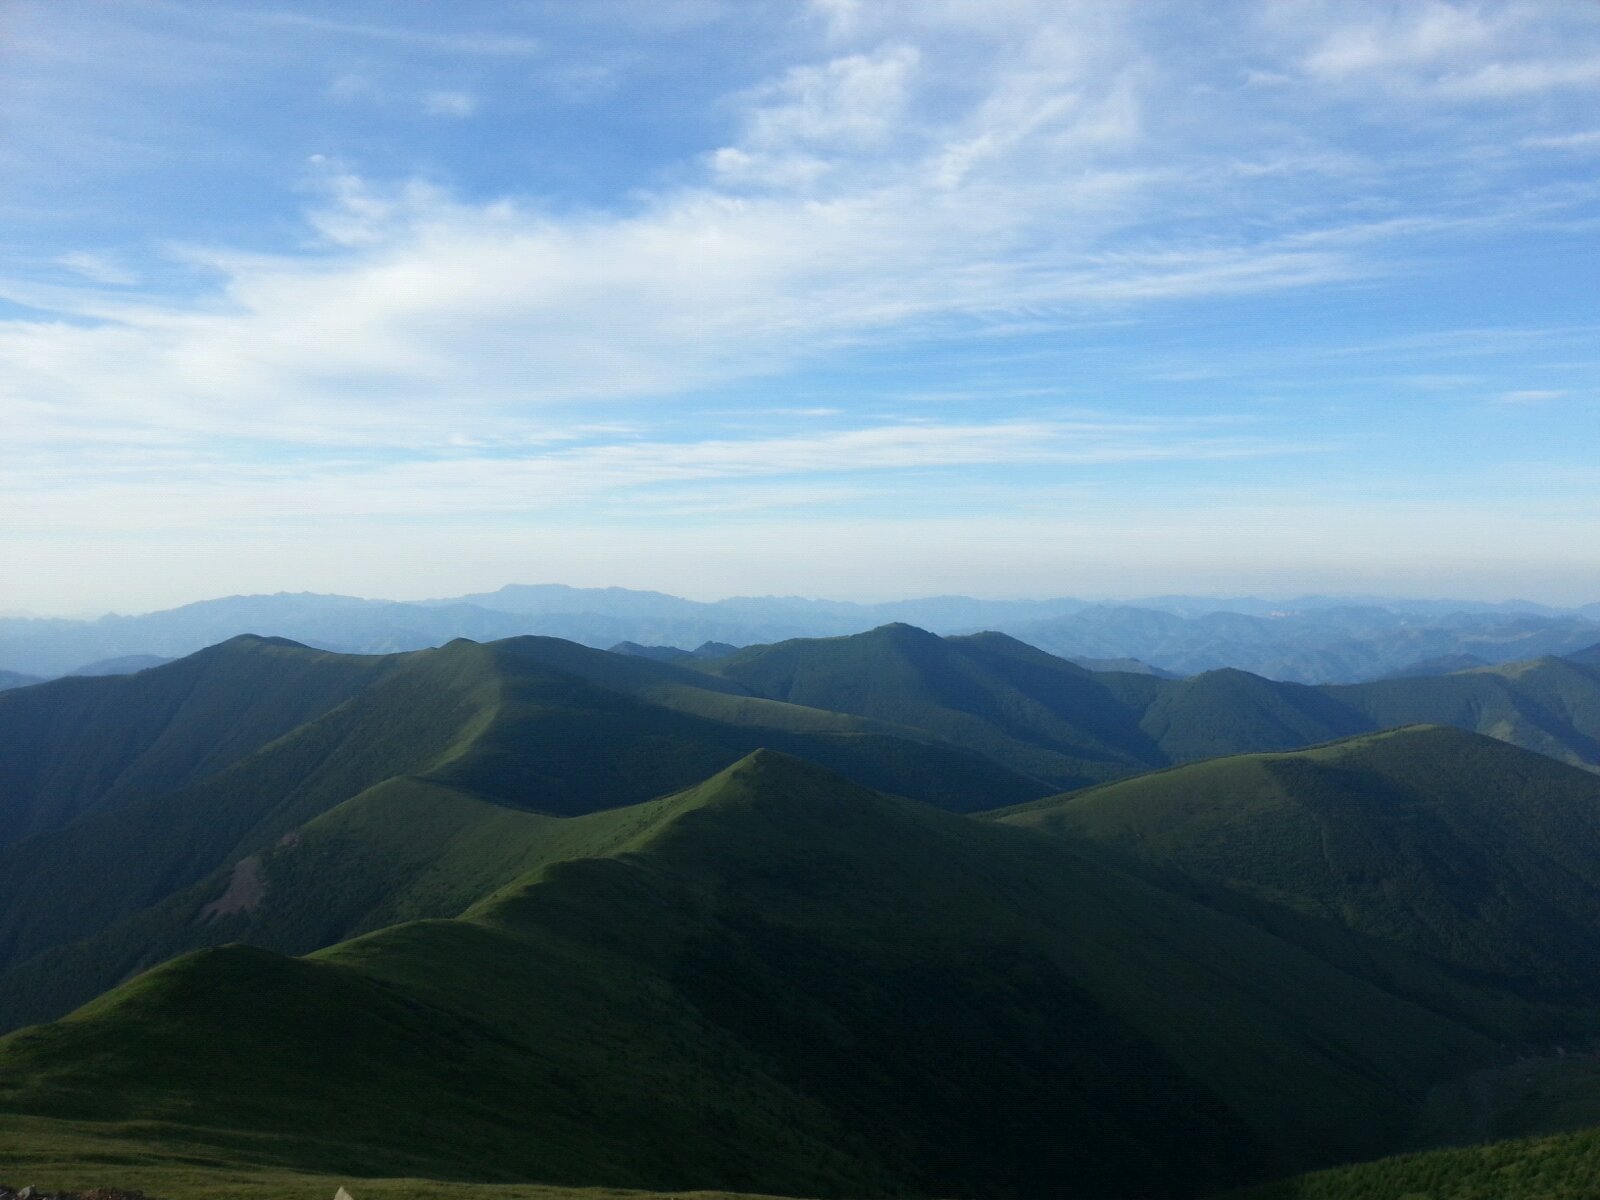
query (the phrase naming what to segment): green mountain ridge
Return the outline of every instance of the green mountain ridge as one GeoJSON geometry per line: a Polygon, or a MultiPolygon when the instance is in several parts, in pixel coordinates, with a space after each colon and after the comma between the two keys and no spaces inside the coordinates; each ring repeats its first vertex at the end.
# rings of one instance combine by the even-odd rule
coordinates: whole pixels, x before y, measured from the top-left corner
{"type": "Polygon", "coordinates": [[[1293,749],[1351,735],[1418,723],[1445,724],[1483,733],[1576,765],[1600,770],[1600,668],[1554,657],[1443,676],[1383,680],[1366,684],[1311,686],[1273,681],[1235,669],[1214,670],[1182,679],[1086,670],[999,633],[941,638],[902,624],[848,637],[798,640],[750,648],[700,667],[764,696],[920,727],[1068,790],[1172,764],[1243,752],[1293,749]]]}
{"type": "MultiPolygon", "coordinates": [[[[362,910],[309,898],[294,918],[276,902],[259,911],[223,899],[236,884],[248,895],[265,883],[248,872],[290,869],[280,841],[299,837],[305,823],[387,781],[413,779],[463,801],[562,815],[639,802],[703,778],[761,745],[797,754],[873,788],[972,812],[1216,754],[1289,749],[1421,716],[1484,730],[1570,761],[1586,761],[1589,729],[1600,729],[1600,671],[1557,660],[1347,688],[1313,689],[1226,670],[1181,680],[1088,671],[996,633],[944,639],[899,624],[857,636],[752,647],[718,661],[660,662],[532,636],[375,658],[332,655],[280,639],[242,638],[131,677],[65,680],[0,696],[0,828],[13,831],[0,856],[5,878],[97,879],[94,889],[20,888],[0,904],[0,1029],[55,1016],[167,956],[232,938],[298,954],[375,927],[384,912],[449,917],[462,897],[446,887],[429,903],[391,870],[362,910]]],[[[328,872],[303,886],[313,898],[342,884],[328,872]]],[[[359,838],[340,853],[361,859],[359,838]]]]}
{"type": "MultiPolygon", "coordinates": [[[[1488,988],[1504,996],[1583,1014],[1600,1002],[1600,932],[1592,920],[1600,890],[1600,777],[1480,735],[1441,726],[1418,726],[1360,736],[1301,751],[1237,756],[1183,766],[999,812],[994,819],[1100,847],[1195,885],[1223,908],[1321,953],[1394,990],[1464,1019],[1496,1020],[1458,991],[1488,988]]],[[[1592,1012],[1577,1027],[1595,1027],[1592,1012]]]]}
{"type": "Polygon", "coordinates": [[[210,1146],[219,1160],[267,1169],[662,1188],[696,1186],[819,1195],[1180,1196],[1287,1167],[1381,1152],[1431,1085],[1492,1052],[1489,1042],[1239,922],[1101,865],[1051,838],[870,793],[806,762],[762,751],[687,792],[635,808],[566,819],[571,846],[592,856],[541,863],[452,919],[399,923],[298,960],[238,945],[186,955],[131,981],[64,1020],[0,1040],[0,1123],[74,1122],[73,1131],[143,1121],[145,1142],[210,1146]]]}
{"type": "MultiPolygon", "coordinates": [[[[560,815],[640,802],[704,778],[763,744],[799,753],[868,784],[936,804],[986,808],[997,794],[1017,799],[1049,790],[968,750],[936,744],[925,733],[746,696],[736,686],[673,666],[591,650],[554,639],[527,638],[487,645],[465,642],[387,659],[348,659],[279,641],[243,639],[133,677],[62,681],[0,716],[15,746],[9,791],[45,830],[0,847],[0,871],[12,878],[93,879],[92,889],[16,889],[0,906],[0,1029],[61,1014],[125,977],[172,954],[238,937],[300,954],[370,927],[344,906],[309,898],[297,920],[276,909],[199,914],[226,894],[243,862],[278,863],[307,822],[387,781],[411,777],[469,801],[560,815]],[[44,746],[32,779],[22,747],[30,735],[44,746]],[[304,702],[290,684],[309,671],[315,683],[304,702]]],[[[454,916],[460,897],[447,891],[433,908],[417,900],[410,915],[454,916]]],[[[314,897],[340,886],[330,874],[312,887],[314,897]]]]}
{"type": "MultiPolygon", "coordinates": [[[[1308,688],[1226,670],[1180,680],[1079,668],[997,633],[945,638],[894,625],[866,634],[748,648],[718,660],[659,660],[531,637],[358,658],[250,636],[130,677],[68,680],[0,695],[0,877],[28,882],[0,899],[0,1023],[36,1025],[0,1042],[0,1142],[24,1136],[70,1163],[120,1155],[153,1179],[277,1179],[433,1177],[489,1186],[712,1188],[818,1196],[1190,1196],[1291,1171],[1402,1150],[1419,1138],[1494,1136],[1555,1129],[1556,1107],[1485,1083],[1513,1057],[1600,1033],[1600,829],[1591,752],[1600,670],[1556,659],[1340,688],[1308,688]],[[1414,714],[1444,724],[1371,731],[1414,714]]],[[[1565,1118],[1600,1108],[1600,1082],[1550,1059],[1565,1118]]]]}
{"type": "Polygon", "coordinates": [[[0,696],[0,844],[59,829],[91,813],[110,811],[151,794],[182,788],[232,765],[303,724],[338,707],[397,666],[396,658],[340,655],[316,651],[279,639],[240,637],[169,664],[131,676],[64,678],[0,696]]]}

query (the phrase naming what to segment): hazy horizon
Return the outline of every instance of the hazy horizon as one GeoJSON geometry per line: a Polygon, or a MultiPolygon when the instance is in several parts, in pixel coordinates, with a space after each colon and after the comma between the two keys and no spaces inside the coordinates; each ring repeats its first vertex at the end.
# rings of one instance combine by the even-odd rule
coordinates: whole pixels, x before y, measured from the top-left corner
{"type": "Polygon", "coordinates": [[[1600,255],[1600,6],[1559,3],[1138,3],[663,0],[648,4],[128,3],[16,1],[0,14],[0,430],[0,611],[140,613],[219,596],[291,590],[411,599],[489,590],[524,577],[706,597],[782,593],[835,597],[1381,594],[1578,605],[1600,600],[1600,312],[1592,271],[1600,255]]]}
{"type": "Polygon", "coordinates": [[[815,592],[679,592],[649,587],[627,587],[611,584],[575,585],[545,580],[536,583],[516,582],[458,592],[414,591],[405,594],[383,595],[282,588],[265,591],[192,596],[153,608],[89,609],[46,611],[22,608],[0,609],[0,618],[91,620],[106,616],[139,616],[218,600],[281,596],[307,596],[401,603],[415,603],[457,599],[464,596],[489,594],[509,587],[570,587],[580,590],[608,589],[656,594],[708,604],[728,600],[773,599],[855,604],[864,606],[943,599],[967,599],[983,603],[1078,601],[1099,605],[1136,605],[1143,603],[1187,601],[1215,602],[1223,612],[1230,602],[1242,604],[1293,603],[1311,600],[1345,601],[1354,606],[1392,604],[1530,605],[1570,612],[1600,601],[1600,597],[1568,604],[1547,601],[1533,596],[1482,596],[1325,591],[1236,593],[1175,591],[1130,593],[1057,592],[1003,593],[968,591],[844,595],[815,592]]]}

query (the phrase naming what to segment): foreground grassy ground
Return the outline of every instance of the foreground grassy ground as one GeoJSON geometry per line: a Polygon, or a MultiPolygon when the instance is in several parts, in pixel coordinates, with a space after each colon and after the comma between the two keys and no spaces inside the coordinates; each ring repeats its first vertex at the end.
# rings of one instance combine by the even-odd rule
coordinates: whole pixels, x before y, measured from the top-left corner
{"type": "MultiPolygon", "coordinates": [[[[51,1191],[109,1187],[140,1191],[160,1200],[328,1200],[343,1186],[358,1200],[411,1200],[420,1196],[448,1200],[758,1200],[756,1194],[706,1191],[667,1192],[464,1182],[426,1178],[372,1178],[230,1167],[214,1146],[170,1141],[157,1148],[145,1140],[160,1131],[140,1124],[73,1128],[62,1123],[0,1118],[0,1180],[15,1187],[32,1184],[51,1191]]],[[[1404,1155],[1310,1174],[1235,1193],[1217,1200],[1591,1200],[1600,1195],[1600,1129],[1577,1133],[1404,1155]]]]}
{"type": "Polygon", "coordinates": [[[1578,1133],[1399,1156],[1303,1176],[1231,1195],[1228,1200],[1593,1200],[1600,1195],[1600,1130],[1587,1130],[1578,1133]]]}
{"type": "Polygon", "coordinates": [[[753,1193],[699,1191],[666,1193],[609,1188],[570,1188],[523,1184],[495,1184],[420,1178],[368,1178],[238,1167],[216,1147],[192,1141],[151,1141],[171,1136],[157,1126],[134,1122],[117,1125],[81,1125],[8,1117],[0,1119],[0,1182],[13,1187],[34,1186],[50,1193],[108,1188],[142,1192],[159,1200],[331,1200],[338,1188],[344,1187],[358,1200],[411,1200],[422,1195],[440,1200],[666,1200],[759,1200],[753,1193]]]}

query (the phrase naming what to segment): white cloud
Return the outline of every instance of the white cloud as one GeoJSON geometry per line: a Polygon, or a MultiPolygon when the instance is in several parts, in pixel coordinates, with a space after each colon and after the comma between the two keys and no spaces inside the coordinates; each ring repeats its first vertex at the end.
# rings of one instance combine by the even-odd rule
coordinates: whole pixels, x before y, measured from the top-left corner
{"type": "Polygon", "coordinates": [[[56,261],[59,265],[76,274],[95,283],[117,286],[133,286],[139,282],[138,276],[128,268],[113,254],[76,251],[58,257],[56,261]]]}
{"type": "Polygon", "coordinates": [[[281,11],[230,11],[229,19],[293,30],[300,30],[319,36],[391,44],[434,53],[493,58],[524,58],[542,55],[545,49],[540,41],[519,32],[483,30],[452,31],[408,26],[362,23],[281,11]]]}
{"type": "Polygon", "coordinates": [[[478,110],[479,102],[477,97],[469,93],[456,90],[436,90],[428,93],[424,99],[424,110],[431,115],[463,118],[473,115],[478,110]]]}
{"type": "Polygon", "coordinates": [[[892,424],[814,433],[691,441],[612,440],[563,448],[557,439],[484,449],[440,437],[437,449],[454,453],[372,463],[364,456],[324,455],[311,462],[269,460],[236,464],[217,451],[192,452],[180,445],[130,446],[116,437],[78,441],[66,469],[56,456],[23,454],[12,461],[0,487],[8,511],[26,513],[31,533],[78,534],[110,527],[153,530],[209,527],[217,522],[433,517],[593,510],[596,505],[632,505],[632,498],[665,485],[719,486],[753,480],[771,481],[741,493],[750,508],[769,506],[760,498],[769,487],[783,504],[793,503],[797,479],[844,476],[867,478],[976,466],[1077,468],[1132,463],[1235,460],[1304,452],[1304,447],[1222,429],[1203,421],[1130,420],[1125,418],[892,424]]]}
{"type": "Polygon", "coordinates": [[[1043,31],[1018,49],[995,49],[962,105],[916,106],[923,55],[897,43],[795,69],[750,94],[742,140],[725,148],[710,179],[645,196],[632,210],[550,216],[526,201],[465,204],[425,181],[375,186],[338,163],[313,162],[322,200],[308,216],[322,243],[311,253],[268,255],[186,249],[187,262],[215,270],[220,287],[192,304],[148,303],[94,309],[98,323],[14,322],[0,327],[0,378],[9,392],[56,410],[70,427],[90,416],[119,426],[138,421],[238,436],[428,445],[441,434],[446,409],[466,420],[510,421],[531,407],[657,396],[783,369],[863,338],[913,334],[929,321],[1058,321],[1116,305],[1281,288],[1347,277],[1354,268],[1343,252],[1262,236],[1251,242],[1146,238],[1119,246],[1119,231],[1142,220],[1160,191],[1189,184],[1182,172],[1122,165],[1141,135],[1137,75],[1120,60],[1101,67],[1082,31],[1043,31]],[[810,161],[828,174],[826,190],[814,191],[810,161]]]}
{"type": "Polygon", "coordinates": [[[1538,405],[1561,399],[1571,394],[1566,390],[1556,389],[1521,389],[1504,392],[1495,398],[1501,404],[1519,406],[1538,405]]]}
{"type": "Polygon", "coordinates": [[[1493,62],[1463,74],[1446,76],[1439,81],[1439,90],[1446,95],[1472,99],[1491,99],[1571,88],[1592,88],[1600,86],[1600,56],[1578,59],[1561,59],[1507,63],[1493,62]]]}
{"type": "Polygon", "coordinates": [[[744,96],[747,112],[740,144],[720,147],[707,158],[719,182],[738,188],[755,186],[804,191],[821,182],[842,163],[903,153],[904,147],[896,144],[905,134],[905,115],[920,57],[915,49],[902,45],[882,48],[873,53],[848,55],[820,64],[792,68],[781,78],[744,96]]]}
{"type": "Polygon", "coordinates": [[[1178,162],[1149,127],[1147,99],[1168,85],[1116,21],[1063,16],[1050,5],[994,8],[912,6],[905,37],[883,37],[864,14],[855,35],[873,43],[784,71],[768,85],[743,93],[741,135],[712,155],[706,178],[641,196],[631,209],[550,215],[534,200],[463,203],[431,183],[372,184],[341,163],[314,163],[321,198],[308,219],[322,243],[311,251],[268,255],[188,248],[187,262],[215,270],[220,286],[191,303],[94,304],[97,319],[0,325],[0,384],[52,410],[70,427],[94,419],[285,439],[430,444],[447,424],[440,412],[515,427],[517,414],[546,405],[634,400],[777,371],[862,339],[908,335],[952,319],[1004,328],[1100,317],[1107,307],[1304,286],[1362,273],[1349,236],[1317,245],[1301,230],[1274,232],[1272,195],[1260,182],[1318,173],[1331,158],[1299,148],[1270,168],[1192,154],[1178,162]],[[1256,205],[1254,232],[1245,239],[1159,226],[1164,203],[1206,203],[1207,190],[1256,205]],[[926,33],[931,50],[906,40],[926,33]]]}
{"type": "Polygon", "coordinates": [[[1523,139],[1522,145],[1533,148],[1562,150],[1567,149],[1581,150],[1600,147],[1600,130],[1588,130],[1564,134],[1532,136],[1523,139]]]}
{"type": "Polygon", "coordinates": [[[1600,56],[1592,45],[1597,28],[1592,7],[1527,0],[1485,5],[1426,0],[1391,7],[1310,2],[1268,7],[1268,19],[1282,28],[1314,31],[1300,64],[1308,76],[1325,82],[1397,91],[1453,101],[1489,101],[1600,85],[1600,56]]]}
{"type": "Polygon", "coordinates": [[[1381,8],[1356,7],[1345,11],[1355,13],[1357,20],[1324,36],[1305,58],[1304,66],[1313,75],[1329,78],[1345,78],[1381,70],[1452,62],[1460,56],[1495,47],[1495,25],[1475,9],[1431,1],[1381,8]]]}
{"type": "MultiPolygon", "coordinates": [[[[1188,426],[989,419],[920,425],[866,420],[878,397],[828,397],[809,414],[844,427],[795,437],[763,427],[741,439],[716,426],[696,441],[668,440],[650,414],[696,389],[758,379],[861,345],[1046,331],[1128,319],[1150,306],[1373,279],[1424,241],[1520,219],[1508,172],[1518,148],[1581,146],[1592,134],[1552,133],[1537,113],[1496,127],[1506,157],[1470,156],[1475,182],[1458,186],[1448,173],[1355,152],[1326,108],[1330,90],[1410,119],[1389,88],[1450,102],[1473,94],[1517,117],[1531,89],[1579,86],[1582,43],[1550,45],[1520,7],[1281,5],[1283,29],[1266,38],[1242,21],[1239,44],[1174,55],[1136,6],[1034,3],[858,5],[836,0],[815,6],[829,38],[815,61],[785,62],[768,82],[727,98],[724,145],[707,144],[610,207],[578,208],[536,195],[467,200],[435,180],[371,181],[350,163],[315,160],[301,238],[270,252],[187,246],[177,253],[214,284],[191,296],[28,289],[31,304],[58,306],[58,318],[0,321],[0,389],[9,509],[76,537],[104,524],[174,530],[222,522],[566,512],[689,483],[730,490],[705,502],[720,512],[861,493],[877,478],[970,468],[1060,468],[1275,455],[1295,448],[1188,426]],[[1394,182],[1427,169],[1426,190],[1394,182]]],[[[471,115],[472,93],[412,88],[379,99],[443,116],[471,115]]],[[[432,48],[404,35],[419,49],[500,55],[538,53],[536,43],[457,35],[432,48]]],[[[58,262],[95,282],[133,285],[113,256],[76,251],[58,262]]],[[[296,17],[294,28],[383,42],[397,32],[296,17]]],[[[374,100],[369,77],[352,72],[330,94],[374,100]]],[[[1474,330],[1458,350],[1481,357],[1491,342],[1474,330]]]]}

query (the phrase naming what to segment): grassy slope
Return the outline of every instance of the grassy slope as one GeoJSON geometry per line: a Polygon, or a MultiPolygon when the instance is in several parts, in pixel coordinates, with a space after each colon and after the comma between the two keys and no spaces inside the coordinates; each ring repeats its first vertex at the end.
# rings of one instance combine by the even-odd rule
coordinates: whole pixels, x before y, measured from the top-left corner
{"type": "Polygon", "coordinates": [[[191,950],[238,941],[290,954],[304,953],[403,921],[455,916],[497,888],[552,862],[611,853],[638,835],[662,807],[658,801],[566,819],[508,808],[418,778],[388,780],[341,804],[251,858],[262,889],[253,906],[223,913],[213,907],[230,883],[233,869],[213,876],[91,937],[45,952],[0,978],[0,1006],[14,1026],[50,1019],[77,1006],[114,983],[191,950]]]}
{"type": "Polygon", "coordinates": [[[273,639],[239,637],[176,662],[131,676],[62,679],[0,696],[0,845],[24,836],[59,829],[88,812],[108,810],[149,795],[182,788],[229,766],[306,722],[338,706],[393,668],[394,658],[329,654],[273,639]]]}
{"type": "Polygon", "coordinates": [[[198,881],[238,857],[264,849],[333,805],[393,775],[419,771],[460,754],[494,707],[495,681],[472,669],[465,656],[442,650],[421,652],[344,703],[220,771],[188,787],[119,806],[0,850],[0,872],[17,879],[95,880],[95,887],[16,889],[0,907],[0,961],[13,965],[53,946],[90,935],[198,881]]]}
{"type": "Polygon", "coordinates": [[[557,639],[529,637],[476,647],[501,685],[499,706],[466,753],[430,772],[430,778],[486,796],[563,816],[645,799],[702,779],[755,748],[768,747],[804,756],[869,786],[958,810],[984,807],[983,797],[999,792],[1022,797],[1045,790],[1043,784],[959,747],[939,743],[926,731],[750,696],[735,685],[671,664],[593,650],[557,639]]]}
{"type": "Polygon", "coordinates": [[[1368,730],[1370,723],[1314,688],[1272,681],[1238,670],[1216,670],[1186,679],[1164,681],[1140,719],[1141,728],[1159,745],[1165,763],[1180,763],[1248,750],[1290,749],[1368,730]]]}
{"type": "Polygon", "coordinates": [[[1552,657],[1435,677],[1391,680],[1319,689],[1332,699],[1357,711],[1379,728],[1415,723],[1445,724],[1471,730],[1577,765],[1600,767],[1600,667],[1552,657]]]}
{"type": "MultiPolygon", "coordinates": [[[[346,818],[336,847],[315,836],[298,858],[321,846],[323,863],[344,867],[307,872],[274,895],[302,897],[296,910],[206,918],[203,911],[226,891],[240,859],[262,859],[269,875],[292,858],[277,843],[303,836],[302,824],[388,780],[410,775],[444,789],[391,818],[412,827],[434,801],[448,797],[428,819],[449,822],[493,804],[567,815],[637,801],[684,787],[763,745],[805,755],[871,786],[950,806],[982,807],[1043,792],[1042,787],[966,750],[896,735],[875,722],[737,695],[735,687],[666,665],[593,651],[554,639],[525,638],[485,646],[464,642],[400,657],[384,676],[343,704],[195,785],[117,807],[0,850],[0,871],[13,878],[96,879],[97,887],[16,889],[0,906],[0,1029],[59,1015],[137,970],[188,949],[237,938],[300,954],[375,926],[385,896],[395,916],[450,916],[478,893],[463,888],[417,891],[399,862],[423,871],[438,849],[427,843],[400,857],[384,832],[390,817],[346,818]],[[346,901],[357,893],[370,911],[354,912],[346,901]]],[[[436,880],[485,871],[465,849],[429,875],[436,880]]],[[[333,657],[299,648],[265,647],[275,655],[317,661],[333,657]]],[[[385,791],[365,807],[397,804],[402,791],[385,791]]],[[[493,860],[500,843],[487,832],[476,842],[493,860]]]]}
{"type": "Polygon", "coordinates": [[[1077,787],[1145,769],[1227,754],[1296,748],[1354,734],[1416,723],[1447,724],[1478,732],[1575,764],[1600,767],[1600,666],[1570,660],[1544,659],[1446,676],[1387,680],[1357,685],[1312,687],[1272,681],[1238,670],[1211,671],[1188,679],[1168,680],[1117,672],[1092,673],[997,633],[944,639],[898,624],[850,637],[805,639],[749,648],[702,667],[762,695],[917,726],[1064,787],[1077,787]]]}
{"type": "Polygon", "coordinates": [[[554,638],[521,638],[485,646],[468,643],[391,659],[350,658],[246,638],[134,677],[67,681],[37,690],[30,704],[0,707],[0,736],[18,744],[0,758],[1,811],[13,825],[56,825],[86,807],[94,811],[71,829],[35,837],[0,857],[5,877],[72,877],[88,869],[109,882],[82,904],[63,905],[50,889],[23,890],[0,910],[0,961],[11,964],[107,927],[207,877],[358,791],[400,773],[423,773],[452,787],[520,806],[569,813],[664,792],[710,772],[761,744],[801,754],[872,786],[955,808],[982,808],[1022,798],[1040,785],[974,755],[926,742],[941,735],[1062,779],[1073,769],[1100,775],[1232,749],[1291,746],[1418,710],[1573,756],[1600,703],[1589,669],[1556,660],[1484,673],[1317,691],[1223,671],[1180,682],[1088,673],[996,634],[942,640],[901,625],[864,635],[759,648],[733,656],[726,668],[761,690],[857,709],[854,717],[742,694],[743,685],[670,664],[590,650],[554,638]],[[1496,708],[1511,692],[1547,726],[1568,729],[1564,742],[1541,741],[1496,708]],[[302,713],[323,710],[363,680],[358,694],[276,741],[246,753],[302,713]],[[1054,745],[1104,757],[1070,761],[1054,745]],[[1361,700],[1360,715],[1338,698],[1361,700]]]}
{"type": "Polygon", "coordinates": [[[863,634],[834,638],[797,640],[746,649],[703,667],[762,696],[914,726],[1060,786],[1077,786],[1164,762],[1133,716],[1109,700],[1104,683],[1097,674],[996,633],[944,639],[907,625],[889,625],[863,634]]]}
{"type": "Polygon", "coordinates": [[[1285,1180],[1234,1195],[1230,1200],[1594,1200],[1600,1178],[1600,1129],[1563,1135],[1441,1150],[1383,1159],[1285,1180]]]}
{"type": "MultiPolygon", "coordinates": [[[[1238,756],[1195,764],[1028,805],[997,816],[1002,821],[1096,843],[1227,892],[1240,901],[1227,907],[1399,990],[1459,1012],[1483,1004],[1459,989],[1488,988],[1523,999],[1586,1005],[1600,998],[1600,930],[1594,925],[1594,897],[1600,893],[1600,781],[1592,775],[1475,734],[1442,727],[1413,727],[1292,753],[1238,756]]],[[[1537,1013],[1510,1005],[1501,1017],[1532,1020],[1537,1013]]]]}
{"type": "Polygon", "coordinates": [[[796,759],[762,753],[689,792],[595,825],[577,839],[607,856],[544,866],[454,920],[400,924],[299,961],[237,946],[199,953],[160,967],[63,1021],[0,1041],[0,1105],[13,1137],[84,1136],[140,1119],[142,1154],[166,1137],[272,1169],[666,1187],[709,1186],[817,1194],[1178,1195],[1283,1161],[1312,1161],[1381,1150],[1429,1083],[1485,1049],[1472,1035],[1383,995],[1262,934],[1085,860],[1053,840],[871,795],[796,759]],[[106,1125],[38,1126],[45,1117],[106,1125]]]}
{"type": "Polygon", "coordinates": [[[150,1128],[131,1122],[113,1136],[103,1127],[39,1120],[6,1121],[0,1145],[0,1179],[15,1188],[27,1180],[47,1193],[110,1188],[139,1191],[162,1200],[328,1200],[343,1186],[361,1200],[414,1200],[421,1195],[440,1200],[765,1200],[755,1194],[705,1191],[667,1193],[616,1188],[572,1188],[530,1184],[483,1184],[427,1178],[370,1177],[242,1167],[212,1145],[169,1140],[157,1147],[149,1144],[150,1128]]]}

